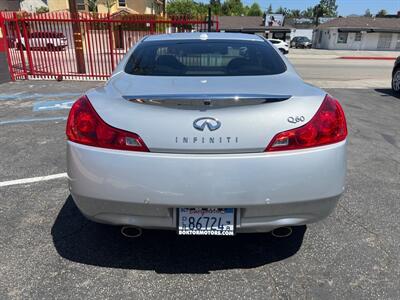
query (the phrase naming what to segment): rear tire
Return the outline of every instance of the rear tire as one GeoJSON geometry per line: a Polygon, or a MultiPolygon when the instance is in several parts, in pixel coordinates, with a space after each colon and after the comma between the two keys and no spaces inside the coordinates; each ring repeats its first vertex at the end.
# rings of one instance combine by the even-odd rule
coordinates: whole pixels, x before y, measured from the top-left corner
{"type": "Polygon", "coordinates": [[[392,88],[393,92],[397,94],[398,96],[400,93],[400,67],[394,70],[392,80],[392,88]]]}

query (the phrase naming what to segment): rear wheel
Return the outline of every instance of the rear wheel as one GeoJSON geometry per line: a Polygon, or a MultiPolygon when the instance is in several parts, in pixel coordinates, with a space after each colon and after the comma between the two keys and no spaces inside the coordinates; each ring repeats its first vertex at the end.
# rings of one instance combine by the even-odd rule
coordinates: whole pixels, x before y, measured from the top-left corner
{"type": "Polygon", "coordinates": [[[395,93],[400,94],[400,67],[396,69],[395,70],[393,74],[392,83],[392,88],[395,93]]]}

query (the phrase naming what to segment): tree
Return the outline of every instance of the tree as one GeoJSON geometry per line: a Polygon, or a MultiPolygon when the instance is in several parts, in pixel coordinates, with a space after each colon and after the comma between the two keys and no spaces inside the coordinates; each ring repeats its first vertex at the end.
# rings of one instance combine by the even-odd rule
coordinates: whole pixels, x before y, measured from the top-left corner
{"type": "Polygon", "coordinates": [[[171,0],[168,2],[167,9],[167,13],[170,15],[178,15],[193,16],[197,14],[197,7],[196,3],[192,0],[171,0]]]}
{"type": "Polygon", "coordinates": [[[99,0],[87,0],[86,2],[88,6],[89,10],[90,11],[97,12],[97,1],[99,0]]]}
{"type": "Polygon", "coordinates": [[[250,9],[251,8],[247,5],[246,4],[243,8],[243,14],[241,14],[247,16],[250,9]]]}
{"type": "Polygon", "coordinates": [[[199,16],[204,16],[208,14],[208,7],[210,7],[206,4],[202,3],[197,3],[195,2],[196,9],[195,10],[196,14],[199,16]]]}
{"type": "Polygon", "coordinates": [[[232,16],[239,16],[244,15],[244,7],[241,1],[242,0],[225,0],[222,6],[222,13],[223,15],[232,16]]]}
{"type": "Polygon", "coordinates": [[[36,8],[36,13],[45,13],[49,12],[49,11],[48,7],[42,6],[38,8],[36,8]]]}
{"type": "Polygon", "coordinates": [[[307,18],[311,18],[313,17],[313,13],[314,9],[313,7],[308,7],[307,9],[302,11],[301,13],[301,17],[307,18]]]}
{"type": "Polygon", "coordinates": [[[107,9],[108,13],[110,13],[112,7],[116,4],[116,0],[86,0],[85,2],[87,3],[89,11],[93,12],[97,12],[98,3],[99,4],[103,4],[107,9]]]}
{"type": "Polygon", "coordinates": [[[364,16],[367,17],[372,17],[372,15],[369,9],[368,8],[365,12],[364,16]]]}
{"type": "Polygon", "coordinates": [[[222,7],[221,2],[220,0],[210,0],[210,4],[212,12],[212,14],[217,15],[221,15],[222,11],[222,7]]]}
{"type": "Polygon", "coordinates": [[[87,3],[89,11],[93,12],[97,12],[97,8],[98,0],[87,0],[87,3]]]}
{"type": "Polygon", "coordinates": [[[289,10],[289,11],[288,15],[293,18],[299,18],[301,15],[301,11],[297,9],[292,9],[294,10],[289,10]]]}
{"type": "Polygon", "coordinates": [[[290,11],[286,8],[283,8],[281,5],[276,11],[275,13],[277,14],[281,14],[285,15],[290,11]]]}
{"type": "Polygon", "coordinates": [[[384,9],[380,10],[376,15],[376,17],[383,17],[387,15],[387,11],[384,9]]]}
{"type": "Polygon", "coordinates": [[[336,0],[320,0],[320,4],[319,4],[322,10],[323,16],[328,17],[335,17],[339,14],[337,13],[338,5],[336,5],[336,0]]]}
{"type": "Polygon", "coordinates": [[[315,6],[313,10],[313,16],[315,19],[315,25],[319,26],[319,18],[322,17],[323,17],[324,13],[324,8],[319,4],[315,6]]]}
{"type": "Polygon", "coordinates": [[[249,9],[246,14],[248,16],[262,16],[262,11],[259,4],[257,3],[253,3],[249,9]]]}
{"type": "Polygon", "coordinates": [[[267,14],[273,14],[273,11],[271,3],[268,7],[267,12],[267,14]]]}

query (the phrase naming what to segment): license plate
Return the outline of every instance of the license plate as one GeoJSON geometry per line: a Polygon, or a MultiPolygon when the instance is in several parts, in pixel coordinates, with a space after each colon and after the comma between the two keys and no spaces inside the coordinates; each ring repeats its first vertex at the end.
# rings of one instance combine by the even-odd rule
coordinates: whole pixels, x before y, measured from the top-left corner
{"type": "Polygon", "coordinates": [[[232,208],[178,208],[177,212],[178,220],[178,235],[229,235],[231,236],[235,234],[235,210],[232,208]]]}

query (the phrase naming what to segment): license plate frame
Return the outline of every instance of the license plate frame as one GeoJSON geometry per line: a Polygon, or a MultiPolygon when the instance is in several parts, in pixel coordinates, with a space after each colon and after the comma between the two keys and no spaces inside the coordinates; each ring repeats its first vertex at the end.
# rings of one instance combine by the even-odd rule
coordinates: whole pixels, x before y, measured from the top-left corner
{"type": "Polygon", "coordinates": [[[178,235],[205,235],[228,236],[234,236],[236,233],[236,208],[185,208],[179,207],[181,208],[176,208],[176,230],[178,235]],[[205,219],[200,223],[204,226],[203,222],[207,222],[206,218],[217,218],[216,222],[222,222],[223,227],[216,228],[211,226],[210,228],[203,228],[203,226],[199,229],[195,227],[189,228],[188,219],[184,220],[181,218],[183,215],[187,217],[190,214],[195,218],[194,223],[195,225],[201,218],[205,219]],[[184,225],[183,221],[187,221],[184,225]]]}

